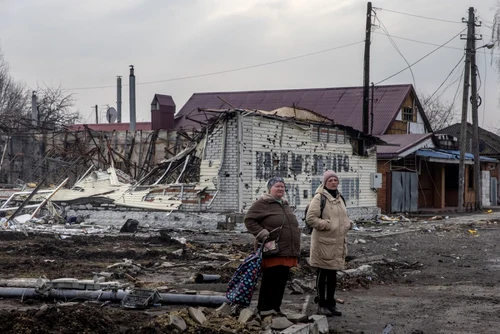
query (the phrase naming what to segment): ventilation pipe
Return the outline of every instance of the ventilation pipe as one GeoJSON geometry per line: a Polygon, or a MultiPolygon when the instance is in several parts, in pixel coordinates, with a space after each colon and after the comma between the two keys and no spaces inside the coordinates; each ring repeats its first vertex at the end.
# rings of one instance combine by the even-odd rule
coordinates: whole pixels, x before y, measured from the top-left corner
{"type": "Polygon", "coordinates": [[[130,111],[130,132],[135,132],[136,128],[136,104],[135,87],[135,83],[134,66],[130,65],[129,85],[130,111]]]}
{"type": "Polygon", "coordinates": [[[32,94],[32,104],[31,108],[32,114],[32,123],[34,127],[38,126],[38,115],[37,102],[37,98],[36,91],[33,91],[32,94]]]}
{"type": "Polygon", "coordinates": [[[121,76],[117,76],[117,123],[121,123],[122,119],[122,83],[121,76]]]}

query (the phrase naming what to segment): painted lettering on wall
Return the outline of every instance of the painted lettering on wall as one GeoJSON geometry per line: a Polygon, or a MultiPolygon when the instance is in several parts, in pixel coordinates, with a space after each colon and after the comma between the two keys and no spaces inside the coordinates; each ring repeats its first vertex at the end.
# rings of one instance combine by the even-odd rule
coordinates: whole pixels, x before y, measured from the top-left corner
{"type": "Polygon", "coordinates": [[[350,168],[350,164],[349,155],[345,154],[330,154],[324,155],[318,154],[310,155],[306,155],[291,153],[291,157],[290,162],[288,153],[280,153],[256,151],[256,177],[260,179],[266,179],[273,176],[290,177],[304,173],[315,175],[321,175],[326,170],[330,169],[338,173],[343,172],[349,172],[350,168]]]}

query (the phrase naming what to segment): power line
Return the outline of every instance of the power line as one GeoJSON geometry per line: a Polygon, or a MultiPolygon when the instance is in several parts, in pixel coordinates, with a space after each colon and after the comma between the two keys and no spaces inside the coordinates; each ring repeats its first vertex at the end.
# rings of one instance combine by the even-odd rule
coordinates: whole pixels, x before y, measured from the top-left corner
{"type": "MultiPolygon", "coordinates": [[[[434,46],[440,46],[440,44],[433,43],[422,41],[412,39],[398,36],[392,35],[388,35],[394,38],[409,41],[417,43],[429,45],[434,46]]],[[[443,46],[443,48],[455,49],[458,50],[462,51],[465,49],[456,47],[448,46],[443,46]]],[[[374,31],[373,33],[377,34],[386,35],[385,33],[378,32],[374,31]]]]}
{"type": "MultiPolygon", "coordinates": [[[[158,83],[176,81],[184,80],[215,75],[227,73],[260,67],[274,64],[288,61],[311,56],[332,51],[362,43],[365,41],[359,41],[357,42],[351,43],[337,47],[296,56],[282,59],[274,61],[237,68],[226,70],[195,75],[182,77],[172,78],[168,79],[136,83],[136,85],[142,85],[158,83]]],[[[87,90],[91,89],[112,88],[116,88],[116,85],[109,85],[105,86],[101,86],[81,87],[66,89],[69,90],[87,90]]],[[[128,86],[126,83],[122,87],[128,86]]]]}
{"type": "Polygon", "coordinates": [[[462,81],[464,74],[464,73],[463,71],[459,79],[460,80],[456,80],[460,83],[457,86],[457,87],[454,97],[452,101],[452,107],[454,107],[455,103],[459,90],[461,86],[462,81]]]}
{"type": "MultiPolygon", "coordinates": [[[[385,25],[375,13],[375,17],[380,23],[383,30],[391,43],[395,49],[403,59],[408,66],[410,66],[409,62],[407,60],[399,49],[397,45],[392,38],[389,33],[385,25]]],[[[416,83],[414,74],[412,69],[409,67],[413,82],[414,87],[416,90],[416,83]]]]}
{"type": "MultiPolygon", "coordinates": [[[[404,40],[417,43],[434,46],[441,46],[440,44],[433,43],[429,42],[421,41],[404,37],[392,35],[388,35],[392,37],[392,38],[404,40]]],[[[453,49],[457,50],[464,51],[464,48],[455,47],[449,46],[442,46],[443,49],[444,48],[453,49]]],[[[374,34],[378,34],[386,36],[386,34],[385,33],[373,31],[374,34]]],[[[477,50],[476,53],[482,53],[486,54],[487,52],[481,50],[477,50]]]]}
{"type": "Polygon", "coordinates": [[[463,62],[462,65],[459,70],[460,71],[456,71],[459,73],[459,76],[450,82],[441,92],[437,94],[436,99],[439,99],[451,86],[460,81],[462,81],[463,75],[463,73],[465,66],[463,62]]]}
{"type": "Polygon", "coordinates": [[[453,73],[457,67],[461,64],[463,59],[464,59],[465,55],[463,55],[458,62],[452,69],[449,74],[448,74],[444,80],[432,94],[429,98],[430,101],[434,96],[445,83],[453,73]]]}
{"type": "Polygon", "coordinates": [[[433,53],[440,49],[447,44],[457,37],[467,29],[468,28],[466,28],[462,30],[457,34],[443,44],[438,47],[425,55],[407,67],[382,80],[376,83],[375,85],[377,85],[397,75],[406,70],[414,65],[418,63],[433,53]]]}
{"type": "Polygon", "coordinates": [[[463,22],[447,20],[443,19],[429,17],[418,15],[407,13],[396,11],[378,7],[374,7],[374,9],[379,10],[383,10],[389,12],[395,13],[408,16],[415,17],[423,19],[438,21],[450,23],[455,23],[462,24],[463,22]]]}

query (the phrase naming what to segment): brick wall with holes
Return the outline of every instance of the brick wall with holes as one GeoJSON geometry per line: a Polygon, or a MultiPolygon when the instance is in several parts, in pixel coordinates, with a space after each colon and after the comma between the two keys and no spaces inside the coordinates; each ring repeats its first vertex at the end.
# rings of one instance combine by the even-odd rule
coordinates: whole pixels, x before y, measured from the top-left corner
{"type": "MultiPolygon", "coordinates": [[[[238,132],[237,117],[227,119],[226,131],[224,140],[224,127],[222,123],[209,135],[206,147],[206,152],[205,159],[224,159],[218,176],[220,179],[218,192],[210,192],[202,206],[202,210],[209,210],[213,212],[233,212],[238,210],[238,184],[239,180],[238,173],[238,143],[237,145],[238,132]],[[220,155],[224,146],[224,156],[220,155]]],[[[189,210],[189,207],[183,205],[184,210],[189,210]]]]}

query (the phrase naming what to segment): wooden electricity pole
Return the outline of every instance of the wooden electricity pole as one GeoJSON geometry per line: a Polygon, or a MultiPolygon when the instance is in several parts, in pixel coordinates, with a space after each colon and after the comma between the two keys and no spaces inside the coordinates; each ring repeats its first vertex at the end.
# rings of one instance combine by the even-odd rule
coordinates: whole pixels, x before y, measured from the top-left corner
{"type": "Polygon", "coordinates": [[[370,47],[372,19],[372,3],[368,1],[367,6],[366,27],[365,34],[365,38],[364,61],[364,71],[363,94],[363,110],[362,119],[363,133],[369,134],[369,123],[368,119],[369,115],[369,88],[370,66],[370,47]]]}
{"type": "Polygon", "coordinates": [[[469,92],[469,84],[472,41],[474,37],[473,31],[474,21],[474,10],[472,6],[469,10],[468,20],[466,22],[468,27],[467,31],[465,55],[464,84],[463,90],[462,111],[460,137],[460,150],[458,196],[458,211],[463,213],[464,209],[465,171],[465,159],[467,135],[467,115],[469,92]]]}
{"type": "Polygon", "coordinates": [[[476,23],[474,13],[474,8],[470,7],[469,10],[469,20],[472,12],[472,22],[471,27],[472,31],[471,50],[471,60],[470,64],[471,68],[471,88],[472,118],[473,130],[472,147],[474,158],[474,180],[475,202],[475,209],[478,210],[482,209],[482,198],[481,175],[480,165],[479,144],[478,108],[477,87],[477,77],[476,54],[476,38],[475,31],[476,23]]]}

